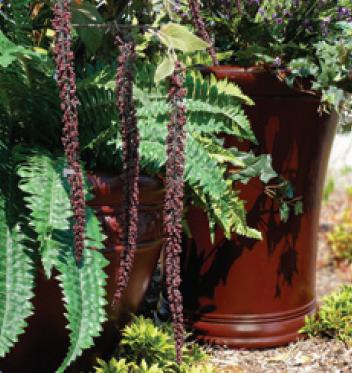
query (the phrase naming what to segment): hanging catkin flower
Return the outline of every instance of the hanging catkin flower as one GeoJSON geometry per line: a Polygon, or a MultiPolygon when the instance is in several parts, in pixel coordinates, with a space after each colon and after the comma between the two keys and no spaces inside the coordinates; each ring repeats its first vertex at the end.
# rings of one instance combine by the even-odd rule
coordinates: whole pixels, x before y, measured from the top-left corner
{"type": "Polygon", "coordinates": [[[205,25],[200,9],[200,4],[199,0],[188,0],[189,5],[191,13],[192,22],[196,30],[197,35],[209,44],[208,51],[211,57],[212,61],[214,65],[218,65],[219,64],[213,44],[205,25]]]}
{"type": "Polygon", "coordinates": [[[168,125],[167,148],[166,181],[166,191],[164,211],[164,242],[166,273],[166,283],[169,303],[173,321],[175,338],[177,360],[178,364],[182,361],[183,331],[183,302],[181,293],[179,289],[181,281],[180,274],[180,260],[182,233],[182,224],[183,206],[184,188],[185,140],[186,109],[184,101],[186,90],[183,86],[184,80],[184,67],[180,62],[176,62],[174,72],[170,79],[170,86],[168,95],[168,99],[171,109],[170,121],[168,125]]]}
{"type": "Polygon", "coordinates": [[[72,50],[71,31],[71,21],[70,0],[57,0],[53,9],[54,14],[53,27],[56,32],[55,44],[54,51],[56,67],[56,78],[60,93],[61,107],[63,114],[62,120],[64,126],[62,140],[67,160],[68,168],[66,171],[71,190],[71,203],[74,215],[74,238],[76,261],[81,260],[85,242],[85,201],[82,171],[80,163],[79,147],[78,116],[77,107],[79,103],[76,94],[76,79],[74,69],[74,55],[72,50]]]}
{"type": "Polygon", "coordinates": [[[134,259],[137,244],[139,192],[138,184],[139,178],[139,134],[137,124],[135,105],[133,97],[133,65],[136,59],[135,46],[133,41],[124,42],[118,35],[116,41],[119,49],[118,66],[116,77],[116,87],[117,105],[119,112],[122,143],[123,170],[124,186],[124,200],[123,207],[124,213],[125,235],[124,239],[125,243],[124,249],[121,256],[120,265],[116,278],[117,286],[114,298],[113,305],[116,305],[121,297],[123,292],[127,285],[134,259]]]}

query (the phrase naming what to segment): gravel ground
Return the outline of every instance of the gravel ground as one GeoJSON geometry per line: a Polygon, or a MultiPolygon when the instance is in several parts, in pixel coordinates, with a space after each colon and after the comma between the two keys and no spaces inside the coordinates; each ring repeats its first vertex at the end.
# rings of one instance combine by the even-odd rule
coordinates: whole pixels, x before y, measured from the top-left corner
{"type": "Polygon", "coordinates": [[[256,373],[299,373],[304,372],[325,373],[348,373],[352,372],[352,349],[347,349],[342,342],[334,340],[327,340],[319,338],[313,338],[307,340],[298,342],[285,347],[265,350],[245,351],[235,351],[220,349],[214,353],[213,363],[219,366],[219,372],[256,373]]]}
{"type": "MultiPolygon", "coordinates": [[[[241,373],[297,373],[312,373],[352,373],[352,348],[347,348],[341,341],[318,338],[314,338],[297,342],[284,347],[262,350],[231,350],[220,347],[210,348],[213,363],[219,367],[218,371],[226,373],[234,372],[241,373]]],[[[317,293],[318,299],[336,289],[342,284],[352,282],[352,268],[343,265],[337,266],[332,259],[326,236],[340,217],[347,198],[345,193],[336,189],[330,197],[328,202],[323,205],[321,216],[321,221],[319,237],[319,245],[317,265],[317,293]]]]}

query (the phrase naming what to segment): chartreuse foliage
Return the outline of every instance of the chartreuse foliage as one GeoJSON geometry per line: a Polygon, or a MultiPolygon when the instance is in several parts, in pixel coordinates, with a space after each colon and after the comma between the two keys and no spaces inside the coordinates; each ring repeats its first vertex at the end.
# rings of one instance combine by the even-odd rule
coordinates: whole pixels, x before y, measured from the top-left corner
{"type": "MultiPolygon", "coordinates": [[[[259,232],[247,226],[244,203],[233,189],[233,181],[247,182],[251,178],[259,176],[265,183],[277,175],[271,166],[271,158],[267,155],[258,156],[241,152],[235,147],[225,148],[220,135],[225,134],[250,141],[257,142],[242,108],[243,103],[252,104],[251,100],[242,93],[239,88],[225,81],[218,82],[213,78],[203,78],[199,73],[188,73],[185,84],[188,91],[186,101],[188,111],[185,180],[189,198],[195,203],[203,207],[208,215],[211,231],[213,231],[216,223],[221,226],[228,237],[234,232],[253,238],[260,238],[259,232]],[[232,176],[228,177],[228,165],[234,169],[232,176]]],[[[104,70],[79,85],[79,97],[83,104],[80,108],[80,121],[86,125],[82,129],[82,141],[84,150],[90,153],[90,157],[105,165],[120,162],[121,154],[121,140],[119,136],[114,94],[114,79],[112,71],[104,70]]],[[[154,83],[154,67],[148,66],[137,69],[135,96],[137,103],[138,124],[141,137],[141,167],[148,173],[162,173],[166,161],[165,142],[169,110],[166,88],[163,84],[156,87],[154,83]]]]}
{"type": "Polygon", "coordinates": [[[183,354],[183,363],[179,367],[175,362],[175,351],[172,330],[171,326],[167,324],[157,327],[152,320],[141,317],[136,317],[133,321],[131,325],[125,327],[122,333],[122,337],[117,354],[119,359],[114,358],[108,362],[98,361],[99,365],[96,369],[96,373],[115,373],[124,372],[142,373],[146,372],[151,373],[171,373],[175,372],[188,373],[192,372],[203,373],[213,373],[214,369],[211,365],[207,363],[208,357],[206,353],[196,344],[187,343],[184,347],[183,354]]]}
{"type": "Polygon", "coordinates": [[[334,256],[336,260],[346,260],[350,263],[352,263],[352,208],[348,207],[345,211],[343,216],[342,221],[335,225],[333,231],[328,234],[328,239],[333,252],[334,256]]]}
{"type": "Polygon", "coordinates": [[[352,346],[352,285],[344,285],[338,290],[329,295],[325,296],[322,301],[322,303],[317,315],[311,317],[307,317],[305,326],[301,331],[311,336],[323,335],[336,338],[346,343],[350,346],[352,346]]]}

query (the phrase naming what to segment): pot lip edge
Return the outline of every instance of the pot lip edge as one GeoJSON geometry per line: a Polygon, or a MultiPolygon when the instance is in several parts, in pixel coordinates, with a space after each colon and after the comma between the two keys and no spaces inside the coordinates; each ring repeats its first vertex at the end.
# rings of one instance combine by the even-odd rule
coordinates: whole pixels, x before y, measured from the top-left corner
{"type": "MultiPolygon", "coordinates": [[[[255,84],[257,79],[261,77],[265,79],[270,79],[272,84],[276,85],[276,89],[273,91],[277,91],[276,97],[309,97],[321,101],[321,93],[310,90],[302,90],[298,88],[289,86],[284,79],[291,74],[289,68],[282,68],[274,69],[269,66],[263,65],[243,66],[226,64],[228,65],[210,65],[200,64],[194,66],[202,73],[212,73],[219,79],[226,79],[237,84],[244,92],[242,85],[247,86],[250,91],[246,94],[252,97],[273,96],[271,89],[268,87],[268,94],[260,93],[256,94],[250,90],[255,84]],[[236,82],[236,75],[241,80],[236,82]]],[[[308,78],[296,78],[300,81],[306,83],[310,81],[308,78]]]]}

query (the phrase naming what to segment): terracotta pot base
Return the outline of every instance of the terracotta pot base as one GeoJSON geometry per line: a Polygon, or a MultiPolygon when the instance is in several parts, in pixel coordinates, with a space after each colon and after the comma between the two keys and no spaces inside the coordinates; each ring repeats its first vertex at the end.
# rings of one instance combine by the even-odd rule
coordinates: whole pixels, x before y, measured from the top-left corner
{"type": "Polygon", "coordinates": [[[305,306],[286,312],[281,312],[269,314],[249,315],[219,315],[201,316],[199,320],[195,320],[191,323],[196,332],[197,339],[208,344],[214,344],[226,346],[232,348],[246,348],[250,349],[263,348],[286,345],[299,339],[303,339],[305,336],[297,331],[304,326],[305,316],[315,314],[316,306],[315,300],[305,306]]]}

